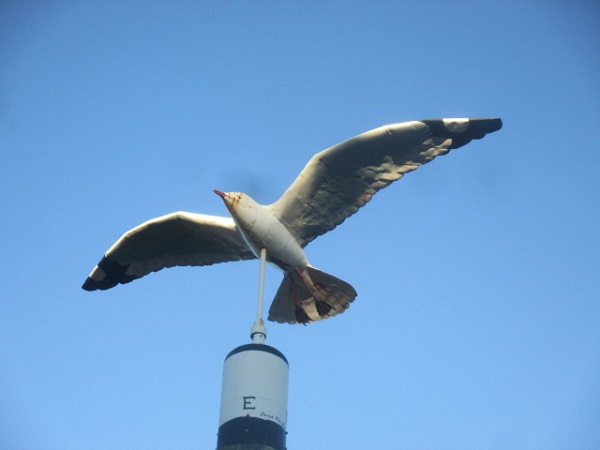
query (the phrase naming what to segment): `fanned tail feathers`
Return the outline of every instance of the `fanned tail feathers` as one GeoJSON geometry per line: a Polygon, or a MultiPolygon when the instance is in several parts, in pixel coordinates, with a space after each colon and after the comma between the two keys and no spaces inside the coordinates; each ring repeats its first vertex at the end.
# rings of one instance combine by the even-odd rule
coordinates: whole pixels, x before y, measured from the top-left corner
{"type": "Polygon", "coordinates": [[[343,313],[358,294],[351,285],[333,276],[323,272],[311,266],[306,268],[285,272],[284,277],[269,311],[268,320],[283,323],[307,323],[322,320],[343,313]]]}

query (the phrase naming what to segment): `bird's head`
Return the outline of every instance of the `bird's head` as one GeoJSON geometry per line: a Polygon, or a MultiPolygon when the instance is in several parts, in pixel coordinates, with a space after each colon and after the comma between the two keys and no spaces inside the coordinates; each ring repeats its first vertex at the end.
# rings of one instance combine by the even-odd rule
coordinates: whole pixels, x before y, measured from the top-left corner
{"type": "Polygon", "coordinates": [[[246,194],[241,192],[222,192],[214,189],[214,192],[222,198],[230,214],[238,227],[242,230],[251,231],[260,228],[260,223],[263,223],[267,216],[266,211],[270,212],[269,208],[259,204],[246,194]]]}
{"type": "Polygon", "coordinates": [[[250,197],[246,194],[241,192],[223,192],[216,189],[213,191],[222,198],[226,206],[230,212],[248,208],[254,208],[259,205],[250,197]]]}

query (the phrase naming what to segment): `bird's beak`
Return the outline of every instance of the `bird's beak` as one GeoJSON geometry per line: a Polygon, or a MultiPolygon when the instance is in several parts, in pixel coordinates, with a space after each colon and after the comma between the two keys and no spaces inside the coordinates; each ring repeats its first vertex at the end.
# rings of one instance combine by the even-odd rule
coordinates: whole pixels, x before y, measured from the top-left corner
{"type": "Polygon", "coordinates": [[[225,205],[230,212],[231,214],[232,210],[232,205],[233,199],[228,193],[220,191],[214,188],[214,192],[221,197],[224,202],[225,205]]]}

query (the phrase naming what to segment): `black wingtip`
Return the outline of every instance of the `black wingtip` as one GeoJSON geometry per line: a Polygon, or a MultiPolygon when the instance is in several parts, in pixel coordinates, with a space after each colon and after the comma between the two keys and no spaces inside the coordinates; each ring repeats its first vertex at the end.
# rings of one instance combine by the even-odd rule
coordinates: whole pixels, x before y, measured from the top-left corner
{"type": "Polygon", "coordinates": [[[422,120],[429,128],[432,135],[434,136],[452,139],[451,149],[459,148],[474,139],[481,139],[487,134],[500,130],[502,127],[502,120],[499,118],[485,118],[481,119],[430,119],[422,120]]]}
{"type": "Polygon", "coordinates": [[[105,279],[101,281],[95,280],[89,277],[88,277],[82,285],[82,289],[89,292],[100,290],[106,290],[111,288],[119,284],[105,278],[105,279]]]}
{"type": "Polygon", "coordinates": [[[116,286],[116,283],[112,283],[105,281],[107,280],[99,281],[95,280],[89,277],[88,277],[82,285],[82,289],[86,291],[91,292],[99,290],[106,290],[116,286]]]}
{"type": "Polygon", "coordinates": [[[105,257],[99,263],[90,276],[85,281],[81,288],[87,291],[104,290],[112,288],[119,284],[126,284],[140,277],[139,276],[133,275],[128,275],[126,272],[130,265],[123,265],[116,261],[111,261],[105,257]]]}
{"type": "Polygon", "coordinates": [[[87,278],[81,287],[82,287],[83,290],[90,291],[97,290],[91,285],[94,284],[90,282],[94,281],[89,278],[87,278]]]}
{"type": "Polygon", "coordinates": [[[494,132],[500,130],[502,127],[502,120],[499,118],[491,118],[487,119],[469,119],[469,127],[467,131],[468,132],[478,133],[482,134],[482,138],[486,134],[494,132]]]}

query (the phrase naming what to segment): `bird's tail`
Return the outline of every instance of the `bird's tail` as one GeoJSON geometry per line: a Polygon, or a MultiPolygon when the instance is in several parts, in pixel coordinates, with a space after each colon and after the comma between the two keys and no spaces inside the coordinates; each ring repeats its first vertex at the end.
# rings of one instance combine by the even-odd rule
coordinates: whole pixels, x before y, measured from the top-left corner
{"type": "Polygon", "coordinates": [[[268,320],[283,323],[307,323],[331,317],[346,311],[357,295],[353,287],[349,284],[333,276],[323,272],[311,266],[304,268],[285,272],[284,277],[269,311],[268,320]]]}

